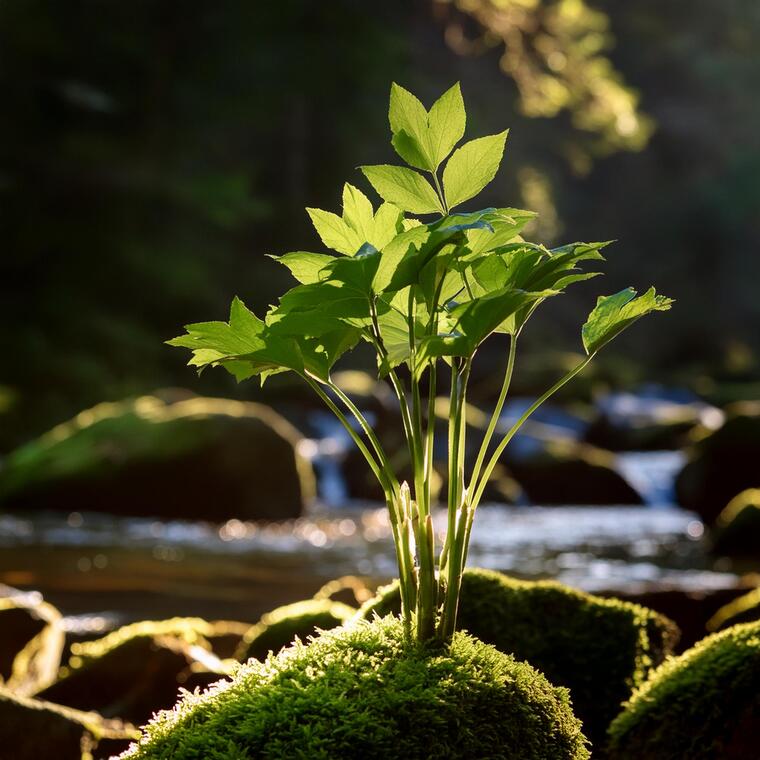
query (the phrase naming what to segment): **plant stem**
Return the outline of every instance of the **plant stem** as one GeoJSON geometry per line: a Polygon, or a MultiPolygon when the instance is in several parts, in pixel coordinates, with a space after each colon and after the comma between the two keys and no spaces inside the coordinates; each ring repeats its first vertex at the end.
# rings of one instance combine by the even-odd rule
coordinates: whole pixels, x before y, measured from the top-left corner
{"type": "Polygon", "coordinates": [[[445,196],[436,171],[431,172],[433,177],[434,181],[435,188],[440,200],[442,207],[444,211],[443,216],[447,216],[449,214],[449,210],[446,201],[445,196]]]}
{"type": "Polygon", "coordinates": [[[515,361],[517,341],[516,336],[511,336],[507,365],[504,379],[499,396],[477,456],[470,480],[470,492],[477,482],[486,454],[502,412],[511,382],[515,361]]]}
{"type": "Polygon", "coordinates": [[[502,439],[491,457],[478,483],[475,491],[472,497],[471,504],[473,511],[477,508],[486,484],[497,462],[507,445],[529,417],[549,398],[586,367],[595,355],[591,354],[565,375],[535,401],[518,419],[502,439]]]}
{"type": "Polygon", "coordinates": [[[411,621],[412,600],[414,596],[410,587],[413,570],[413,561],[409,547],[408,531],[404,541],[403,518],[398,490],[394,490],[389,477],[393,477],[390,469],[379,466],[364,442],[340,409],[313,378],[303,375],[306,381],[334,414],[341,423],[364,456],[384,491],[388,508],[396,552],[400,578],[400,589],[404,621],[411,621]]]}

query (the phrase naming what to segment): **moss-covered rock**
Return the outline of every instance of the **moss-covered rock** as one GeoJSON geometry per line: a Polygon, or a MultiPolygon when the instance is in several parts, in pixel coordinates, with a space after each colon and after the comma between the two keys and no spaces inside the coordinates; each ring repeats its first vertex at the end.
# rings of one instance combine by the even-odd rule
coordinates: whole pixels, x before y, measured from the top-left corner
{"type": "MultiPolygon", "coordinates": [[[[569,687],[575,712],[583,722],[585,732],[595,744],[603,739],[606,729],[634,688],[645,680],[649,672],[671,652],[677,638],[677,628],[666,618],[643,607],[614,599],[596,597],[550,581],[522,581],[488,570],[466,570],[463,579],[457,627],[539,669],[553,684],[569,687]]],[[[365,618],[399,611],[398,585],[392,584],[383,589],[376,598],[362,607],[359,614],[365,618]]]]}
{"type": "Polygon", "coordinates": [[[717,632],[737,624],[760,621],[760,587],[752,590],[720,608],[707,622],[706,628],[710,632],[717,632]]]}
{"type": "Polygon", "coordinates": [[[291,644],[297,636],[302,642],[320,630],[328,630],[340,626],[355,615],[356,609],[348,605],[328,599],[311,599],[283,606],[265,614],[244,636],[236,655],[237,659],[244,661],[250,658],[265,659],[270,652],[276,653],[291,644]]]}
{"type": "Polygon", "coordinates": [[[714,530],[713,539],[713,551],[718,554],[731,556],[760,558],[760,488],[754,488],[745,490],[732,499],[718,516],[714,530]]]}
{"type": "Polygon", "coordinates": [[[363,622],[323,634],[307,646],[297,645],[262,664],[252,661],[239,670],[232,682],[215,687],[199,695],[185,695],[175,711],[162,713],[145,730],[144,736],[124,757],[132,760],[189,759],[222,760],[260,757],[277,758],[427,758],[431,757],[542,760],[581,759],[589,756],[578,719],[573,716],[566,689],[553,687],[538,671],[460,632],[448,648],[405,642],[400,622],[391,617],[370,624],[363,622]]]}
{"type": "Polygon", "coordinates": [[[86,713],[39,700],[22,697],[0,687],[0,756],[15,760],[88,760],[107,757],[126,748],[130,739],[134,739],[139,733],[131,726],[115,720],[105,720],[95,713],[86,713]]]}
{"type": "Polygon", "coordinates": [[[609,753],[612,760],[742,760],[757,757],[760,738],[760,622],[735,626],[705,639],[679,657],[666,661],[637,691],[610,727],[609,753]]]}
{"type": "Polygon", "coordinates": [[[745,402],[728,407],[726,421],[721,427],[712,432],[705,430],[689,450],[687,463],[676,478],[676,495],[681,505],[700,514],[706,522],[712,524],[725,506],[735,495],[748,488],[760,487],[760,471],[757,466],[760,459],[760,402],[745,402]]]}
{"type": "Polygon", "coordinates": [[[120,628],[101,639],[72,645],[72,657],[61,671],[59,680],[38,694],[40,698],[81,710],[94,710],[107,717],[118,717],[134,723],[144,723],[155,711],[168,707],[175,702],[180,687],[205,686],[227,675],[231,669],[212,654],[206,634],[213,633],[213,625],[201,619],[179,618],[163,621],[145,621],[120,628]]]}
{"type": "Polygon", "coordinates": [[[544,505],[555,504],[642,504],[642,497],[615,468],[615,458],[613,454],[586,444],[580,444],[573,441],[558,440],[548,442],[539,451],[519,456],[515,451],[507,452],[507,465],[531,502],[544,505]]]}
{"type": "Polygon", "coordinates": [[[344,603],[351,607],[359,607],[375,595],[374,590],[360,577],[350,575],[341,577],[332,580],[323,585],[314,595],[314,599],[327,599],[344,603]]]}
{"type": "Polygon", "coordinates": [[[55,680],[59,668],[65,637],[59,612],[51,605],[30,594],[0,597],[0,685],[4,684],[16,694],[29,695],[47,686],[55,680]]]}
{"type": "Polygon", "coordinates": [[[275,519],[299,516],[305,501],[314,495],[314,479],[310,464],[298,453],[299,432],[267,406],[223,399],[194,397],[176,401],[147,396],[136,399],[97,405],[10,454],[0,475],[0,504],[13,509],[68,509],[102,511],[119,514],[219,520],[234,517],[245,519],[275,519]]]}

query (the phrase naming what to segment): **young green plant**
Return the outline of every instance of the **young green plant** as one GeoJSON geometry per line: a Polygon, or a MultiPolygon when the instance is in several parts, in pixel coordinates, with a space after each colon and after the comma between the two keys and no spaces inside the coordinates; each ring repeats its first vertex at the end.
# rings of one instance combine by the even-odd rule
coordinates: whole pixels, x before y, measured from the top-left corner
{"type": "Polygon", "coordinates": [[[327,252],[296,251],[275,258],[298,280],[261,319],[235,297],[228,322],[206,322],[187,325],[187,333],[168,342],[192,350],[191,366],[222,366],[240,380],[293,371],[305,381],[345,427],[382,487],[389,512],[398,565],[403,617],[407,631],[421,640],[437,638],[448,642],[455,629],[460,588],[474,516],[498,459],[513,436],[536,409],[580,372],[610,340],[647,313],[669,309],[672,301],[650,289],[639,297],[632,288],[599,299],[580,332],[587,357],[538,398],[492,448],[513,373],[518,341],[525,324],[545,300],[599,273],[580,271],[581,263],[601,261],[605,243],[575,243],[552,249],[524,240],[520,233],[535,214],[515,208],[488,208],[476,211],[461,211],[461,205],[475,197],[494,177],[502,159],[507,131],[462,143],[467,119],[459,85],[454,85],[427,110],[415,96],[394,83],[391,90],[389,116],[393,148],[408,166],[362,166],[361,170],[382,201],[376,209],[363,192],[347,182],[344,187],[342,215],[313,208],[306,209],[327,252]],[[379,376],[389,382],[397,398],[413,474],[412,483],[400,482],[385,449],[360,409],[330,377],[335,362],[362,341],[371,344],[377,355],[379,376]],[[473,360],[480,346],[488,339],[508,344],[504,381],[471,472],[465,472],[467,389],[473,360]],[[441,366],[449,371],[447,532],[438,547],[432,517],[433,456],[435,440],[435,402],[441,366]]]}

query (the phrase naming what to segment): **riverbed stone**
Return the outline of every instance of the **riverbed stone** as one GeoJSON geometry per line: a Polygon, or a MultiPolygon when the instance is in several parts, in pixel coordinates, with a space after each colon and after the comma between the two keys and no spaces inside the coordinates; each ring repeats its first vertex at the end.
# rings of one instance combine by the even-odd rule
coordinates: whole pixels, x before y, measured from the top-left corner
{"type": "Polygon", "coordinates": [[[642,497],[615,468],[615,458],[613,454],[589,445],[565,439],[545,442],[541,447],[530,451],[519,452],[507,450],[504,459],[510,472],[532,503],[544,505],[564,505],[569,504],[586,505],[610,505],[643,504],[642,497]]]}
{"type": "Polygon", "coordinates": [[[588,443],[613,451],[679,450],[689,442],[689,434],[698,425],[702,425],[707,429],[715,429],[722,424],[724,416],[722,411],[701,401],[686,401],[652,395],[620,392],[608,394],[597,401],[597,415],[585,432],[584,438],[588,443]]]}
{"type": "Polygon", "coordinates": [[[272,409],[260,404],[223,399],[198,397],[185,398],[174,395],[167,398],[155,395],[96,405],[11,453],[0,473],[0,504],[11,510],[90,510],[122,515],[153,515],[164,518],[223,520],[235,517],[242,519],[276,519],[297,517],[314,494],[314,476],[310,463],[299,453],[300,433],[272,409]]]}
{"type": "Polygon", "coordinates": [[[683,507],[698,512],[707,523],[713,524],[724,506],[736,495],[747,488],[760,488],[760,401],[738,403],[726,409],[726,422],[714,432],[702,428],[688,452],[688,461],[676,479],[676,493],[678,501],[683,507]]]}
{"type": "Polygon", "coordinates": [[[164,621],[145,621],[120,628],[99,640],[72,645],[72,656],[60,673],[58,681],[36,695],[40,698],[80,710],[93,710],[106,717],[118,718],[137,724],[145,723],[156,710],[170,708],[176,700],[179,688],[205,687],[229,674],[229,667],[214,655],[205,634],[211,631],[211,624],[199,619],[178,618],[164,621]]]}
{"type": "Polygon", "coordinates": [[[119,720],[107,720],[93,712],[83,712],[44,701],[20,696],[0,686],[0,756],[15,760],[40,760],[44,759],[67,760],[97,760],[110,757],[124,750],[138,733],[134,727],[119,720]]]}
{"type": "Polygon", "coordinates": [[[710,619],[707,623],[707,630],[712,633],[723,630],[737,624],[760,621],[760,587],[757,587],[720,608],[710,619]]]}
{"type": "Polygon", "coordinates": [[[713,552],[720,555],[760,560],[760,488],[754,488],[745,490],[732,499],[718,516],[713,532],[713,552]]]}
{"type": "Polygon", "coordinates": [[[4,685],[12,692],[21,695],[30,695],[52,683],[57,675],[64,643],[64,634],[60,613],[51,605],[43,601],[38,594],[15,593],[11,595],[0,596],[0,685],[4,685]]]}

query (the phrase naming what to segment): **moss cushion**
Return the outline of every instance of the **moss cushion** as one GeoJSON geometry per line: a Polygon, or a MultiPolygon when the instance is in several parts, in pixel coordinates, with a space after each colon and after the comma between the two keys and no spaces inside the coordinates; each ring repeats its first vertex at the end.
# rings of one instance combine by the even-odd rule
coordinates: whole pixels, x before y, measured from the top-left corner
{"type": "MultiPolygon", "coordinates": [[[[464,573],[458,620],[458,627],[541,670],[553,684],[569,687],[575,712],[583,721],[584,731],[595,745],[604,741],[607,727],[635,686],[643,682],[651,669],[660,663],[672,650],[678,635],[676,625],[663,616],[639,605],[590,595],[551,581],[522,581],[494,571],[469,569],[464,573]]],[[[365,617],[399,611],[398,587],[393,584],[380,591],[379,596],[362,607],[361,614],[365,617]]]]}
{"type": "Polygon", "coordinates": [[[308,758],[312,760],[343,758],[519,758],[523,760],[556,760],[589,758],[579,721],[573,716],[566,689],[553,687],[540,672],[462,633],[456,634],[450,648],[405,642],[400,621],[390,617],[368,623],[363,621],[325,633],[307,646],[298,643],[262,664],[252,660],[241,668],[231,682],[219,684],[200,694],[187,694],[173,712],[160,713],[124,758],[150,760],[242,760],[246,758],[308,758]]]}
{"type": "Polygon", "coordinates": [[[760,621],[736,626],[706,638],[680,656],[664,663],[633,696],[623,712],[615,719],[610,728],[610,757],[615,760],[744,760],[757,757],[760,742],[760,621]]]}

